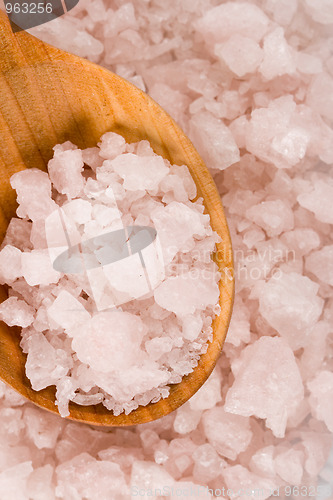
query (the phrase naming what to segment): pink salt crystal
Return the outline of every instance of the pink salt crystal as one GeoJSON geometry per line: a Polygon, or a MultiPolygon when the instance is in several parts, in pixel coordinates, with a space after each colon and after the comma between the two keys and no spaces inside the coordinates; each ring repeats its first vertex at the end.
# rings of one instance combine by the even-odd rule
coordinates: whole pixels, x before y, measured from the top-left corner
{"type": "Polygon", "coordinates": [[[309,141],[309,134],[307,130],[299,125],[294,125],[292,121],[296,111],[296,106],[292,96],[283,96],[270,102],[268,108],[256,109],[251,113],[251,119],[248,123],[246,131],[246,146],[248,150],[264,161],[272,162],[277,168],[289,168],[299,162],[305,155],[309,141]]]}
{"type": "Polygon", "coordinates": [[[275,199],[277,200],[265,201],[251,207],[247,211],[246,216],[251,220],[264,229],[270,237],[278,235],[282,232],[291,230],[294,226],[294,216],[290,206],[280,199],[275,199]]]}
{"type": "Polygon", "coordinates": [[[40,467],[35,468],[28,478],[27,487],[28,493],[28,497],[37,500],[56,500],[54,489],[53,481],[54,469],[52,465],[48,464],[40,467]]]}
{"type": "Polygon", "coordinates": [[[266,419],[266,426],[271,429],[276,438],[284,436],[288,416],[292,414],[297,405],[304,398],[304,392],[301,377],[292,351],[284,339],[276,337],[263,337],[243,350],[241,357],[240,364],[233,384],[227,393],[225,407],[226,411],[245,416],[254,415],[259,418],[266,419]]]}
{"type": "Polygon", "coordinates": [[[308,277],[295,273],[286,274],[281,272],[279,276],[273,277],[260,287],[259,297],[259,309],[260,313],[272,327],[276,329],[280,335],[284,337],[293,349],[297,349],[306,345],[308,339],[308,335],[312,328],[318,320],[323,308],[323,300],[317,294],[319,288],[318,284],[310,280],[308,277]]]}
{"type": "Polygon", "coordinates": [[[103,158],[99,155],[100,151],[101,150],[97,147],[93,147],[91,148],[87,148],[83,150],[82,151],[82,159],[85,165],[88,165],[94,172],[99,166],[100,168],[103,164],[103,158]]]}
{"type": "Polygon", "coordinates": [[[193,341],[196,340],[200,333],[202,329],[203,325],[203,321],[201,317],[191,315],[187,315],[182,318],[182,332],[185,339],[193,341]]]}
{"type": "Polygon", "coordinates": [[[274,452],[275,448],[274,445],[270,445],[256,451],[255,453],[251,458],[249,465],[251,471],[259,475],[273,478],[276,473],[275,469],[274,452]]]}
{"type": "Polygon", "coordinates": [[[89,201],[81,199],[74,199],[69,202],[62,205],[62,209],[69,219],[73,220],[76,224],[83,224],[91,220],[92,207],[89,201]]]}
{"type": "Polygon", "coordinates": [[[227,2],[205,12],[202,18],[197,20],[195,26],[196,30],[202,34],[209,43],[216,43],[229,38],[236,33],[251,38],[256,41],[260,41],[263,36],[266,32],[269,20],[262,10],[255,5],[245,2],[227,2]]]}
{"type": "Polygon", "coordinates": [[[224,460],[220,458],[213,446],[208,443],[206,443],[197,447],[193,455],[194,462],[193,475],[200,484],[207,484],[211,481],[219,476],[226,464],[224,460]]]}
{"type": "Polygon", "coordinates": [[[115,158],[112,162],[112,166],[114,170],[124,181],[124,188],[131,191],[144,190],[152,190],[156,189],[161,181],[168,173],[168,168],[161,157],[153,156],[140,157],[131,153],[127,153],[115,158]]]}
{"type": "Polygon", "coordinates": [[[23,500],[27,500],[27,481],[29,476],[33,470],[32,464],[31,460],[26,462],[22,462],[14,466],[7,469],[0,473],[0,497],[8,499],[23,500]]]}
{"type": "Polygon", "coordinates": [[[155,299],[158,305],[180,316],[183,316],[194,313],[196,309],[205,310],[209,305],[213,306],[217,303],[219,295],[219,291],[216,285],[216,274],[206,271],[204,277],[200,272],[194,274],[188,273],[173,277],[168,278],[157,287],[154,292],[155,299]]]}
{"type": "Polygon", "coordinates": [[[21,266],[21,251],[17,248],[11,245],[5,245],[0,252],[0,283],[2,284],[6,283],[8,284],[14,281],[22,275],[21,266]]]}
{"type": "Polygon", "coordinates": [[[63,422],[59,417],[49,413],[42,415],[37,408],[30,407],[26,407],[24,411],[24,420],[27,430],[27,435],[38,449],[53,449],[54,448],[59,435],[63,427],[63,422]]]}
{"type": "Polygon", "coordinates": [[[315,21],[322,24],[327,25],[333,24],[333,11],[332,4],[330,0],[322,0],[319,2],[315,0],[305,0],[305,9],[315,21]]]}
{"type": "Polygon", "coordinates": [[[53,303],[48,309],[47,312],[48,317],[58,326],[65,330],[69,334],[79,326],[84,324],[88,324],[91,317],[89,313],[81,303],[70,293],[65,290],[62,290],[53,303]]]}
{"type": "Polygon", "coordinates": [[[53,268],[50,258],[48,250],[39,249],[41,250],[33,250],[30,252],[23,252],[21,257],[22,269],[22,274],[27,283],[31,286],[42,285],[48,285],[52,283],[56,283],[59,281],[61,274],[53,268]]]}
{"type": "Polygon", "coordinates": [[[262,500],[270,497],[276,488],[276,483],[272,480],[255,474],[251,472],[246,468],[240,465],[235,465],[230,467],[226,467],[223,471],[222,475],[226,483],[228,489],[230,489],[233,493],[232,499],[241,499],[246,491],[246,498],[257,499],[259,494],[262,500]]]}
{"type": "Polygon", "coordinates": [[[308,228],[296,228],[293,230],[284,232],[280,237],[282,242],[286,244],[290,250],[295,252],[296,255],[304,256],[320,246],[320,238],[318,234],[314,229],[308,228]]]}
{"type": "Polygon", "coordinates": [[[30,306],[23,300],[20,300],[16,297],[11,297],[6,300],[0,304],[0,319],[10,326],[15,326],[26,327],[30,326],[34,319],[35,310],[30,306]]]}
{"type": "Polygon", "coordinates": [[[198,425],[201,418],[202,412],[198,411],[192,410],[189,404],[187,402],[177,410],[176,415],[174,422],[174,431],[180,434],[187,434],[192,431],[196,429],[198,425]]]}
{"type": "Polygon", "coordinates": [[[26,217],[32,220],[36,220],[45,218],[57,208],[56,204],[51,198],[51,183],[47,173],[35,168],[30,168],[17,173],[12,176],[10,181],[11,185],[17,192],[17,200],[19,204],[17,211],[17,215],[22,218],[26,217]]]}
{"type": "Polygon", "coordinates": [[[142,490],[147,492],[152,491],[152,492],[160,490],[161,492],[173,487],[175,482],[172,476],[161,466],[149,461],[138,461],[133,464],[130,481],[130,484],[132,495],[138,495],[140,490],[142,490]]]}
{"type": "Polygon", "coordinates": [[[292,448],[280,453],[279,453],[275,459],[275,466],[277,474],[285,481],[289,484],[297,485],[301,484],[302,479],[303,475],[303,469],[304,455],[302,451],[293,449],[292,448]]]}
{"type": "Polygon", "coordinates": [[[333,245],[326,245],[321,249],[313,252],[306,258],[305,265],[306,270],[310,272],[323,282],[333,286],[333,245]]]}
{"type": "Polygon", "coordinates": [[[267,0],[265,6],[268,12],[272,12],[274,20],[279,24],[285,26],[289,26],[294,16],[297,11],[298,5],[297,0],[267,0]]]}
{"type": "Polygon", "coordinates": [[[107,312],[97,313],[86,326],[84,332],[79,328],[75,334],[72,344],[73,349],[75,350],[80,361],[87,364],[96,370],[105,373],[116,370],[125,370],[133,365],[137,360],[141,350],[140,347],[145,331],[145,327],[140,317],[128,312],[115,311],[113,312],[107,312]]]}
{"type": "Polygon", "coordinates": [[[213,408],[216,404],[222,400],[221,391],[221,379],[216,368],[212,373],[202,387],[190,398],[189,403],[190,408],[195,411],[205,410],[213,408]]]}
{"type": "Polygon", "coordinates": [[[202,420],[205,434],[209,442],[216,450],[219,454],[234,461],[237,458],[238,454],[246,450],[251,440],[252,436],[249,423],[249,419],[239,415],[225,412],[224,407],[217,406],[204,413],[202,420]]]}
{"type": "Polygon", "coordinates": [[[333,183],[331,178],[327,177],[327,182],[323,179],[318,179],[311,183],[309,181],[309,191],[301,193],[297,197],[297,201],[301,206],[314,213],[316,218],[320,221],[329,224],[333,224],[333,212],[331,208],[331,201],[333,198],[333,183]]]}
{"type": "Polygon", "coordinates": [[[21,250],[31,249],[30,235],[32,224],[30,221],[18,219],[19,218],[12,218],[7,228],[6,235],[2,243],[1,249],[2,248],[7,245],[11,245],[21,250]]]}
{"type": "Polygon", "coordinates": [[[264,59],[259,69],[265,80],[270,80],[278,76],[286,74],[292,74],[296,72],[296,64],[290,47],[285,38],[283,28],[277,27],[276,29],[265,36],[263,45],[264,53],[264,59]]]}
{"type": "Polygon", "coordinates": [[[88,500],[93,500],[97,495],[100,500],[109,500],[111,491],[113,496],[120,500],[125,500],[128,496],[128,489],[125,481],[125,477],[118,464],[107,461],[98,461],[87,453],[82,453],[71,460],[58,465],[56,472],[57,479],[56,496],[62,498],[68,498],[75,499],[84,498],[88,500]]]}
{"type": "Polygon", "coordinates": [[[333,433],[333,373],[327,370],[324,370],[317,373],[314,379],[313,379],[307,383],[308,388],[311,394],[309,400],[312,412],[317,419],[324,421],[328,429],[333,433]]]}
{"type": "Polygon", "coordinates": [[[182,126],[184,122],[184,114],[188,105],[190,104],[190,99],[185,95],[177,90],[173,89],[169,86],[164,83],[156,82],[149,90],[149,95],[160,104],[160,106],[168,112],[172,116],[174,120],[182,126]]]}
{"type": "Polygon", "coordinates": [[[84,179],[81,174],[83,170],[84,163],[82,157],[82,151],[78,149],[61,151],[56,149],[54,152],[54,157],[48,162],[48,171],[52,183],[59,193],[64,194],[71,198],[78,196],[82,191],[84,187],[84,179]]]}
{"type": "Polygon", "coordinates": [[[194,115],[190,121],[190,127],[189,136],[206,163],[207,167],[213,170],[222,170],[239,161],[240,157],[239,150],[233,137],[227,126],[220,120],[207,111],[203,111],[194,115]]]}
{"type": "Polygon", "coordinates": [[[100,149],[99,154],[102,158],[108,159],[112,159],[121,154],[125,152],[126,147],[126,143],[124,138],[118,134],[112,132],[108,132],[102,136],[101,141],[98,145],[100,149]]]}
{"type": "Polygon", "coordinates": [[[237,347],[243,342],[248,343],[250,342],[251,334],[250,328],[249,313],[247,308],[244,303],[241,299],[239,295],[236,295],[234,303],[233,313],[231,319],[226,339],[226,343],[229,343],[237,347]]]}
{"type": "Polygon", "coordinates": [[[262,50],[257,42],[250,38],[235,34],[225,42],[222,44],[216,44],[215,47],[214,52],[217,57],[225,62],[231,71],[239,77],[241,77],[248,73],[252,73],[255,72],[262,60],[263,56],[262,50]]]}
{"type": "Polygon", "coordinates": [[[329,455],[333,442],[332,434],[330,433],[312,432],[311,430],[308,430],[300,432],[301,443],[304,448],[306,454],[305,467],[305,471],[311,476],[316,477],[319,473],[325,464],[329,455]]]}

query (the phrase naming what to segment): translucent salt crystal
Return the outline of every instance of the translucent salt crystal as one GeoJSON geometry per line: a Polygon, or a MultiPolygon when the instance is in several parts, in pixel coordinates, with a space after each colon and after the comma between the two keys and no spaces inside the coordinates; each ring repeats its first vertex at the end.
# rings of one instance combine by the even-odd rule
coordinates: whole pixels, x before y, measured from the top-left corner
{"type": "Polygon", "coordinates": [[[255,72],[262,60],[263,56],[263,52],[258,43],[250,38],[239,35],[234,35],[222,44],[216,44],[215,47],[214,52],[217,57],[225,62],[231,71],[240,77],[246,75],[244,74],[255,72]]]}
{"type": "Polygon", "coordinates": [[[69,335],[74,329],[74,331],[81,325],[88,324],[91,317],[89,313],[81,303],[70,293],[65,290],[62,290],[53,303],[48,309],[47,312],[48,317],[58,326],[64,329],[69,335]]]}
{"type": "Polygon", "coordinates": [[[78,331],[73,340],[72,346],[81,362],[86,363],[94,369],[101,372],[106,373],[116,370],[125,370],[137,362],[142,351],[140,347],[145,331],[145,327],[140,317],[127,312],[116,311],[112,312],[107,312],[97,313],[87,325],[84,331],[78,331]]]}
{"type": "Polygon", "coordinates": [[[328,429],[333,433],[333,373],[327,370],[323,370],[316,374],[315,378],[307,383],[307,385],[311,395],[309,400],[312,410],[312,412],[317,419],[324,421],[328,429]]]}
{"type": "Polygon", "coordinates": [[[210,376],[200,389],[190,398],[189,403],[191,409],[195,411],[205,410],[213,408],[216,404],[222,400],[221,391],[221,379],[216,369],[214,369],[210,376]]]}
{"type": "Polygon", "coordinates": [[[322,62],[320,58],[308,53],[304,52],[297,52],[295,56],[296,58],[296,63],[298,71],[304,74],[317,74],[323,72],[323,66],[322,62]]]}
{"type": "Polygon", "coordinates": [[[5,445],[5,443],[11,446],[16,446],[20,444],[20,440],[22,436],[22,432],[25,426],[22,420],[22,410],[18,408],[11,408],[4,407],[0,409],[0,414],[1,428],[0,432],[2,444],[5,445]]]}
{"type": "Polygon", "coordinates": [[[300,205],[314,213],[316,218],[320,221],[326,223],[333,224],[333,212],[331,208],[331,201],[333,198],[333,184],[332,179],[328,178],[326,183],[324,180],[319,179],[309,185],[310,191],[302,193],[297,196],[297,200],[300,205]]]}
{"type": "Polygon", "coordinates": [[[59,193],[64,194],[72,198],[78,196],[82,191],[84,187],[84,179],[81,174],[84,165],[82,157],[82,151],[78,149],[61,151],[56,149],[54,152],[54,157],[48,162],[48,171],[52,183],[59,193]]]}
{"type": "Polygon", "coordinates": [[[169,263],[177,253],[180,250],[184,252],[192,250],[194,242],[193,240],[194,236],[204,236],[206,232],[206,225],[210,216],[200,214],[193,208],[182,203],[173,201],[165,207],[159,207],[153,211],[151,217],[162,245],[164,252],[164,258],[165,264],[169,263]]]}
{"type": "Polygon", "coordinates": [[[274,453],[275,449],[273,445],[269,445],[256,451],[256,452],[251,458],[249,465],[251,471],[262,476],[270,477],[274,477],[276,473],[275,468],[274,453]]]}
{"type": "Polygon", "coordinates": [[[242,352],[240,363],[234,382],[227,393],[225,407],[226,411],[245,416],[255,415],[259,418],[266,419],[266,426],[271,429],[274,435],[278,437],[284,436],[288,416],[292,414],[297,405],[304,398],[304,390],[300,374],[292,351],[284,339],[276,337],[268,337],[264,336],[248,347],[242,352]]]}
{"type": "Polygon", "coordinates": [[[325,117],[329,120],[333,119],[332,105],[333,103],[333,79],[330,75],[325,72],[322,72],[315,77],[312,82],[308,89],[306,101],[309,106],[325,117]]]}
{"type": "Polygon", "coordinates": [[[319,279],[323,282],[333,286],[333,245],[328,245],[317,251],[311,253],[306,259],[305,264],[305,268],[312,273],[319,279]]]}
{"type": "Polygon", "coordinates": [[[151,359],[156,360],[160,358],[164,353],[170,352],[173,346],[173,340],[168,337],[155,337],[145,343],[145,347],[151,359]]]}
{"type": "Polygon", "coordinates": [[[248,122],[246,130],[246,146],[248,150],[264,161],[270,162],[279,168],[289,168],[299,162],[305,156],[309,142],[309,133],[307,129],[298,124],[294,124],[293,120],[296,110],[296,106],[291,95],[281,97],[270,102],[268,108],[254,109],[251,114],[251,120],[248,122]]]}
{"type": "Polygon", "coordinates": [[[305,451],[305,470],[309,475],[313,477],[317,477],[319,473],[322,469],[326,462],[333,444],[332,439],[332,433],[314,432],[310,430],[306,430],[300,433],[301,443],[305,451]]]}
{"type": "Polygon", "coordinates": [[[102,158],[109,159],[113,159],[119,155],[125,152],[126,147],[126,143],[124,138],[120,135],[112,132],[108,132],[102,136],[100,143],[98,145],[100,149],[99,154],[102,158]]]}
{"type": "Polygon", "coordinates": [[[97,490],[100,500],[108,500],[110,497],[110,491],[118,500],[125,500],[128,495],[128,488],[126,487],[125,476],[118,464],[107,461],[103,461],[97,460],[87,453],[81,453],[71,460],[58,465],[56,469],[57,484],[56,489],[56,496],[62,498],[71,498],[75,499],[84,498],[91,500],[95,497],[97,490]],[[98,478],[98,483],[93,482],[91,477],[98,478]]]}
{"type": "Polygon", "coordinates": [[[92,207],[89,201],[81,199],[74,199],[69,202],[62,205],[62,209],[68,218],[72,220],[78,224],[83,224],[91,220],[92,207]]]}
{"type": "Polygon", "coordinates": [[[11,245],[5,245],[0,252],[0,283],[2,284],[6,283],[8,284],[14,281],[19,277],[22,276],[21,265],[21,251],[17,248],[11,245]]]}
{"type": "Polygon", "coordinates": [[[215,170],[222,170],[239,161],[240,157],[239,150],[231,132],[227,126],[220,120],[207,111],[196,113],[190,120],[190,125],[189,136],[200,153],[208,168],[215,170]]]}
{"type": "Polygon", "coordinates": [[[276,329],[280,335],[284,337],[293,349],[305,346],[308,340],[307,336],[320,317],[323,306],[323,300],[317,294],[319,286],[307,277],[296,273],[285,274],[281,272],[279,276],[273,277],[260,287],[260,293],[258,290],[259,306],[260,313],[272,327],[276,329]]]}
{"type": "Polygon", "coordinates": [[[284,232],[281,236],[281,241],[287,245],[290,250],[295,252],[296,255],[304,256],[308,254],[313,250],[320,246],[320,238],[318,234],[314,229],[308,228],[296,228],[293,230],[284,232]]]}
{"type": "Polygon", "coordinates": [[[57,208],[56,204],[51,198],[51,183],[47,173],[35,168],[30,168],[17,173],[12,176],[10,180],[11,186],[17,191],[17,200],[19,204],[17,211],[17,215],[22,218],[26,217],[32,221],[45,218],[57,208]]]}
{"type": "Polygon", "coordinates": [[[10,326],[15,326],[26,327],[30,326],[34,319],[35,311],[32,307],[27,304],[24,300],[20,300],[16,297],[11,297],[6,300],[0,304],[0,319],[10,326]]]}
{"type": "Polygon", "coordinates": [[[53,449],[60,433],[63,427],[63,421],[58,417],[50,413],[41,413],[38,408],[26,407],[24,411],[24,420],[27,430],[27,435],[38,449],[53,449]]]}
{"type": "Polygon", "coordinates": [[[227,2],[205,12],[202,18],[198,19],[195,25],[196,29],[204,36],[205,40],[215,43],[228,38],[236,33],[254,39],[258,43],[266,32],[269,22],[268,18],[261,9],[254,5],[246,2],[227,2]]]}
{"type": "Polygon", "coordinates": [[[315,0],[305,0],[305,6],[306,10],[313,19],[317,22],[322,24],[327,25],[333,24],[333,11],[332,4],[330,0],[322,0],[319,2],[315,0]]]}
{"type": "Polygon", "coordinates": [[[208,442],[197,447],[193,455],[194,462],[193,475],[196,479],[196,480],[202,484],[206,484],[218,477],[226,464],[219,456],[213,446],[211,446],[208,442]]]}
{"type": "Polygon", "coordinates": [[[289,26],[294,16],[297,11],[298,3],[297,5],[297,0],[267,0],[265,6],[268,12],[271,12],[275,21],[280,25],[285,26],[289,26]]]}
{"type": "Polygon", "coordinates": [[[299,485],[301,483],[303,475],[303,469],[304,455],[302,451],[293,449],[289,449],[281,453],[279,453],[275,459],[275,466],[277,474],[285,481],[289,484],[299,485]]]}
{"type": "Polygon", "coordinates": [[[180,434],[186,434],[196,429],[201,418],[202,412],[200,411],[196,411],[192,410],[188,403],[186,403],[177,410],[176,415],[174,422],[174,431],[180,434]]]}
{"type": "Polygon", "coordinates": [[[283,28],[279,27],[265,36],[263,45],[264,53],[264,58],[259,69],[261,73],[266,80],[270,80],[278,76],[281,76],[285,74],[292,74],[296,72],[296,64],[291,50],[285,38],[283,28]]]}
{"type": "Polygon", "coordinates": [[[167,279],[155,289],[154,294],[155,299],[158,305],[180,316],[183,316],[194,313],[196,309],[204,310],[210,305],[214,305],[218,302],[219,290],[216,284],[216,277],[213,273],[207,272],[202,276],[200,272],[195,274],[188,273],[167,279]]]}
{"type": "Polygon", "coordinates": [[[7,469],[0,473],[0,497],[5,498],[19,500],[27,500],[27,481],[29,477],[33,470],[31,461],[26,461],[28,462],[23,462],[16,465],[7,469]]]}
{"type": "Polygon", "coordinates": [[[278,235],[282,232],[291,230],[294,226],[294,216],[290,206],[282,200],[276,199],[278,200],[264,201],[257,205],[250,207],[247,212],[247,217],[265,230],[270,237],[278,235]]]}
{"type": "Polygon", "coordinates": [[[53,482],[54,469],[52,465],[48,464],[40,467],[35,468],[28,478],[27,486],[28,494],[29,498],[33,498],[35,500],[56,500],[53,482]]]}
{"type": "Polygon", "coordinates": [[[33,250],[30,252],[23,252],[21,257],[22,275],[26,281],[30,286],[41,285],[48,285],[52,283],[57,283],[60,278],[60,273],[53,268],[50,258],[48,250],[33,250]]]}
{"type": "Polygon", "coordinates": [[[114,170],[124,181],[124,188],[131,191],[144,190],[152,190],[157,189],[158,185],[167,174],[169,170],[162,157],[150,156],[140,157],[131,153],[127,153],[116,157],[112,162],[112,166],[114,170]]]}
{"type": "Polygon", "coordinates": [[[184,113],[190,101],[188,97],[182,93],[177,90],[173,89],[169,86],[164,83],[157,82],[149,90],[149,95],[160,104],[160,106],[168,112],[172,116],[174,120],[182,126],[184,119],[184,113]]]}
{"type": "Polygon", "coordinates": [[[232,497],[237,499],[242,498],[242,495],[237,493],[241,491],[246,491],[247,498],[255,500],[258,495],[258,490],[260,493],[260,498],[264,499],[271,497],[272,493],[276,489],[277,485],[272,479],[266,478],[255,474],[251,472],[246,468],[241,465],[236,465],[229,467],[227,467],[223,470],[222,475],[225,481],[227,488],[234,492],[236,496],[232,497]]]}
{"type": "Polygon", "coordinates": [[[234,461],[237,458],[238,454],[246,450],[251,440],[252,436],[249,423],[249,419],[239,415],[225,412],[224,408],[217,406],[205,412],[202,418],[203,426],[205,434],[209,442],[219,454],[234,461]]]}
{"type": "Polygon", "coordinates": [[[203,326],[203,322],[202,318],[198,316],[189,315],[182,317],[182,333],[185,339],[193,341],[198,337],[201,331],[203,326]]]}
{"type": "Polygon", "coordinates": [[[228,334],[226,338],[226,342],[238,347],[242,342],[249,343],[251,338],[249,315],[247,308],[244,303],[239,296],[236,295],[234,305],[233,312],[228,330],[228,334]]]}
{"type": "Polygon", "coordinates": [[[133,496],[135,491],[139,492],[140,490],[151,491],[155,491],[159,490],[163,492],[163,488],[172,488],[175,482],[172,476],[161,466],[152,462],[146,461],[138,461],[133,464],[130,481],[130,485],[133,496]]]}

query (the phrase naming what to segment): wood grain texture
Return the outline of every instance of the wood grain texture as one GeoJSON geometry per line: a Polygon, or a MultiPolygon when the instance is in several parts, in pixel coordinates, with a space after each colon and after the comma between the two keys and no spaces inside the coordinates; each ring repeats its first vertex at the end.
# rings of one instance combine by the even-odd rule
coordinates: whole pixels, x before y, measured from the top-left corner
{"type": "MultiPolygon", "coordinates": [[[[55,144],[70,140],[81,148],[94,146],[105,132],[112,131],[119,133],[129,142],[147,139],[156,153],[178,165],[187,164],[198,189],[198,196],[203,197],[206,210],[210,215],[212,228],[223,238],[215,257],[222,275],[220,283],[220,295],[221,315],[214,320],[214,339],[210,344],[206,354],[202,355],[198,367],[179,384],[173,385],[168,398],[157,403],[138,408],[129,415],[114,416],[102,405],[84,407],[70,403],[70,418],[96,425],[119,426],[132,425],[157,419],[174,410],[186,401],[200,388],[211,372],[220,354],[227,330],[231,314],[234,290],[232,253],[229,232],[218,192],[208,171],[193,145],[171,118],[149,97],[134,86],[116,75],[87,61],[49,46],[23,31],[13,34],[6,16],[0,11],[0,231],[2,240],[9,222],[15,214],[16,207],[15,194],[10,185],[9,180],[12,174],[20,170],[33,167],[45,170],[55,144]]],[[[25,358],[19,346],[20,331],[0,323],[0,378],[37,405],[53,412],[57,412],[54,387],[37,392],[32,390],[29,382],[25,375],[25,358]]],[[[6,298],[6,290],[0,289],[0,301],[6,298]]]]}

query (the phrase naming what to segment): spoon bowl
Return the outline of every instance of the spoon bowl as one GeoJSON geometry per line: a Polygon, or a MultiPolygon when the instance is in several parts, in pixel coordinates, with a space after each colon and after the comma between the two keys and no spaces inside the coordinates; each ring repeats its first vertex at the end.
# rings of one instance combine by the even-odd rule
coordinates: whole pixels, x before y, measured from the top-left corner
{"type": "MultiPolygon", "coordinates": [[[[213,180],[199,155],[190,141],[166,112],[144,93],[133,85],[111,72],[85,60],[50,46],[23,31],[13,34],[6,15],[0,12],[0,201],[0,237],[2,241],[11,218],[16,215],[16,195],[9,182],[11,176],[22,169],[34,167],[46,171],[48,162],[52,156],[54,145],[70,140],[80,148],[94,147],[105,132],[112,131],[122,135],[128,143],[147,139],[156,153],[169,160],[172,164],[187,165],[197,187],[199,197],[203,198],[206,212],[210,215],[212,228],[222,237],[222,243],[218,244],[215,258],[222,276],[220,282],[220,299],[221,313],[213,322],[213,338],[206,353],[201,356],[198,366],[179,383],[171,386],[170,394],[166,399],[141,407],[127,415],[115,416],[101,404],[92,406],[80,406],[70,402],[70,419],[96,425],[119,426],[139,424],[157,419],[171,412],[187,401],[202,385],[211,373],[220,354],[227,330],[231,314],[234,288],[231,243],[229,233],[220,198],[213,180]]],[[[0,322],[0,379],[38,406],[58,414],[53,386],[37,392],[33,390],[25,374],[25,356],[20,347],[20,330],[0,322]]],[[[0,302],[7,298],[6,287],[0,287],[0,302]]]]}

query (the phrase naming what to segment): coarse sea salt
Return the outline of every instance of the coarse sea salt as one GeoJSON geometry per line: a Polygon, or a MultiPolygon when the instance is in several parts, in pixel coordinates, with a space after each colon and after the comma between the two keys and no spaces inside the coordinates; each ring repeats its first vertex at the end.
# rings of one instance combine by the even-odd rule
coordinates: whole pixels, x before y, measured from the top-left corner
{"type": "MultiPolygon", "coordinates": [[[[182,127],[191,138],[212,171],[224,204],[233,243],[236,278],[236,294],[232,322],[216,370],[196,395],[182,408],[158,421],[130,428],[98,429],[57,418],[63,428],[54,430],[57,419],[49,421],[49,413],[37,408],[30,414],[31,405],[10,388],[0,383],[0,496],[17,500],[95,500],[99,498],[123,500],[154,497],[150,488],[169,487],[184,492],[179,498],[224,498],[234,499],[243,487],[243,497],[265,498],[273,490],[275,498],[294,495],[323,498],[332,492],[333,463],[331,422],[332,408],[331,375],[333,368],[332,336],[333,308],[330,252],[333,222],[331,165],[333,161],[332,96],[333,61],[331,43],[333,12],[332,0],[181,0],[135,0],[80,0],[73,10],[59,18],[31,30],[34,35],[52,45],[99,63],[148,92],[182,127]],[[214,408],[221,408],[225,426],[226,396],[232,390],[240,410],[252,408],[248,418],[252,437],[246,449],[231,461],[211,438],[223,444],[223,436],[209,428],[210,443],[203,427],[204,416],[214,408]],[[245,40],[252,40],[246,62],[242,52],[236,60],[235,51],[245,40]],[[254,363],[242,361],[242,352],[253,346],[254,363]],[[257,205],[278,200],[283,204],[266,205],[266,214],[257,205]],[[253,57],[259,45],[265,64],[253,57]],[[287,412],[286,425],[276,416],[287,412]],[[289,406],[297,398],[297,405],[291,414],[289,406]],[[274,229],[269,223],[270,214],[276,224],[274,229]],[[219,46],[223,46],[223,57],[219,56],[219,46]]],[[[31,222],[13,218],[10,223],[4,243],[25,251],[32,250],[31,222]]],[[[171,174],[160,185],[166,200],[186,202],[192,184],[179,183],[171,174]]],[[[83,161],[95,171],[114,152],[109,144],[98,156],[94,147],[83,151],[83,161]]],[[[139,224],[147,224],[154,204],[138,198],[132,211],[139,224]]],[[[146,344],[152,358],[170,347],[170,341],[159,343],[158,347],[152,338],[146,344]]],[[[118,198],[124,195],[119,179],[105,168],[99,175],[112,181],[118,198]]],[[[191,340],[201,324],[186,317],[181,322],[191,340]]],[[[159,329],[161,309],[157,304],[149,311],[155,331],[159,329]]],[[[42,332],[50,320],[41,310],[34,325],[42,332]]],[[[34,244],[44,245],[41,228],[32,232],[34,244]]],[[[25,289],[18,278],[14,287],[29,296],[34,288],[25,289]]],[[[96,223],[87,228],[87,234],[101,234],[96,223]]],[[[101,224],[105,219],[100,208],[94,210],[101,224]]],[[[84,219],[90,216],[84,208],[77,213],[84,219]]],[[[13,281],[12,265],[6,269],[13,281]]],[[[242,441],[229,442],[235,449],[242,441]]],[[[117,145],[125,150],[124,140],[117,145]]],[[[1,274],[5,270],[0,259],[1,274]]]]}
{"type": "Polygon", "coordinates": [[[219,295],[217,265],[209,258],[219,237],[211,229],[209,216],[204,214],[202,199],[192,202],[189,195],[196,196],[196,187],[186,167],[171,166],[166,160],[154,154],[147,141],[127,145],[121,136],[111,132],[104,135],[98,147],[89,151],[89,161],[95,168],[86,167],[83,177],[85,153],[69,142],[54,147],[54,157],[49,164],[49,174],[32,169],[15,174],[10,181],[17,191],[19,204],[17,211],[28,224],[32,221],[30,240],[20,244],[27,248],[32,244],[36,248],[21,250],[15,246],[15,241],[4,246],[0,253],[1,281],[9,285],[9,298],[0,305],[0,318],[9,325],[23,326],[21,347],[27,354],[26,373],[35,391],[54,384],[57,389],[57,405],[62,416],[68,416],[68,403],[71,399],[79,404],[102,403],[117,415],[166,397],[169,393],[169,384],[179,381],[194,369],[212,337],[211,325],[219,295]],[[134,245],[128,253],[133,228],[142,229],[142,211],[145,215],[145,228],[156,231],[156,251],[148,237],[133,233],[134,245]],[[182,201],[175,201],[175,182],[181,189],[182,201]],[[157,250],[161,262],[155,263],[157,250]],[[80,244],[82,253],[75,253],[80,244]],[[142,210],[137,210],[138,200],[142,210]]]}

